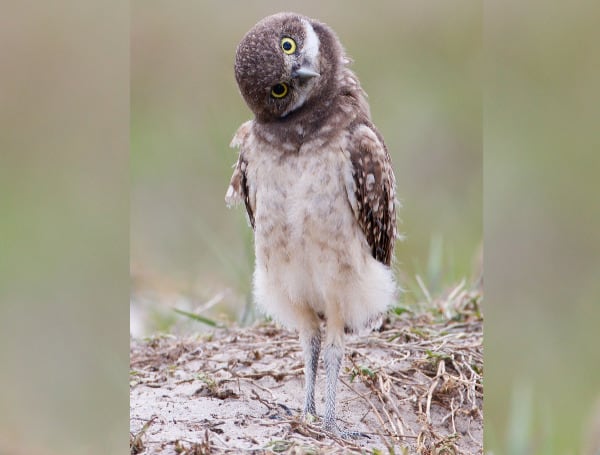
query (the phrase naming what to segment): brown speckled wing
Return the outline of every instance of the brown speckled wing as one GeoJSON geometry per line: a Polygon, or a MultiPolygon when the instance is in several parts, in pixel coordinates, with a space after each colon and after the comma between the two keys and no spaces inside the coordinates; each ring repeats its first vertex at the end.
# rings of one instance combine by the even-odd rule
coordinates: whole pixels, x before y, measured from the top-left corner
{"type": "Polygon", "coordinates": [[[235,205],[243,201],[245,205],[250,225],[254,230],[255,224],[254,213],[250,201],[250,197],[246,171],[247,169],[247,162],[244,156],[244,143],[250,131],[251,126],[251,122],[246,122],[237,131],[231,143],[231,147],[240,147],[240,154],[234,169],[226,195],[225,200],[228,206],[235,205]]]}
{"type": "Polygon", "coordinates": [[[353,128],[349,148],[349,153],[352,165],[353,180],[347,191],[353,190],[353,194],[349,194],[349,199],[357,220],[365,236],[373,257],[383,264],[390,265],[393,254],[396,232],[395,191],[395,179],[389,155],[382,139],[372,124],[363,123],[353,128]]]}

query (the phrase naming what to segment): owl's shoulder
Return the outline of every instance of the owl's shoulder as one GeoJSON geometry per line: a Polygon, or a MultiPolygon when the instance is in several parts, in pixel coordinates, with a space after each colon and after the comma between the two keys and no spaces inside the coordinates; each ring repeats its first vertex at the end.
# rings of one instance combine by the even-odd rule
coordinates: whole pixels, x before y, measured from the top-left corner
{"type": "Polygon", "coordinates": [[[237,148],[243,150],[246,143],[251,133],[254,121],[252,120],[248,120],[241,125],[237,130],[229,146],[233,148],[237,148]]]}
{"type": "Polygon", "coordinates": [[[249,139],[252,134],[252,130],[254,121],[250,120],[242,124],[236,132],[230,144],[231,148],[239,148],[239,153],[238,160],[234,165],[234,169],[226,195],[225,200],[228,206],[236,205],[243,202],[247,210],[250,224],[254,228],[254,220],[253,211],[251,205],[247,176],[247,172],[248,160],[247,156],[248,152],[252,150],[249,139]]]}

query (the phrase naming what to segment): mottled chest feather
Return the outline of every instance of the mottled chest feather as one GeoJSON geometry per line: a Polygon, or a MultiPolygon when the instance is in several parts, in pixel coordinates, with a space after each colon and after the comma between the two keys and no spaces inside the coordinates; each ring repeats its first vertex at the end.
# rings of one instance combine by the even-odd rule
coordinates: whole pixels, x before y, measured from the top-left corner
{"type": "Polygon", "coordinates": [[[341,129],[325,128],[325,133],[303,143],[298,147],[290,145],[289,150],[274,137],[255,133],[256,125],[248,130],[248,125],[243,125],[233,142],[240,146],[240,155],[227,196],[228,202],[244,202],[252,225],[258,236],[275,236],[282,232],[284,237],[276,243],[283,245],[291,233],[323,243],[353,239],[358,228],[375,259],[387,265],[391,262],[396,231],[395,198],[395,182],[388,153],[371,123],[357,123],[341,129]]]}

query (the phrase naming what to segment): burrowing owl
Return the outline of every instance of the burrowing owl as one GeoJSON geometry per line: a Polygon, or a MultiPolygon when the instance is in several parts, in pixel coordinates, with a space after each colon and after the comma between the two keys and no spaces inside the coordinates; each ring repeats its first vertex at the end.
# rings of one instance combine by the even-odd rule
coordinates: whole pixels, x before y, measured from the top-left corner
{"type": "Polygon", "coordinates": [[[344,331],[364,328],[386,311],[395,298],[396,286],[390,266],[396,234],[395,180],[389,155],[382,137],[371,121],[368,103],[357,78],[348,67],[349,62],[335,33],[325,24],[297,14],[281,13],[262,19],[247,33],[238,46],[235,61],[235,76],[242,95],[255,117],[238,128],[231,145],[241,150],[225,199],[228,205],[244,202],[255,239],[254,296],[259,306],[285,326],[298,330],[304,353],[306,390],[303,413],[315,415],[315,381],[321,347],[321,319],[326,321],[324,352],[326,388],[323,428],[339,434],[335,413],[336,386],[343,355],[344,331]]]}

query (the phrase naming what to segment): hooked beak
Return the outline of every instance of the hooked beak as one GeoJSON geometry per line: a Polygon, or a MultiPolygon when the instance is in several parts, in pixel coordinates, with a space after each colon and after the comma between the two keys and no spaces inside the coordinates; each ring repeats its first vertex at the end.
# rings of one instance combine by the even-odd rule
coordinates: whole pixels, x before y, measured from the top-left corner
{"type": "Polygon", "coordinates": [[[304,65],[295,70],[291,73],[292,78],[307,79],[314,77],[319,77],[320,75],[319,73],[314,70],[310,64],[304,64],[304,65]]]}

